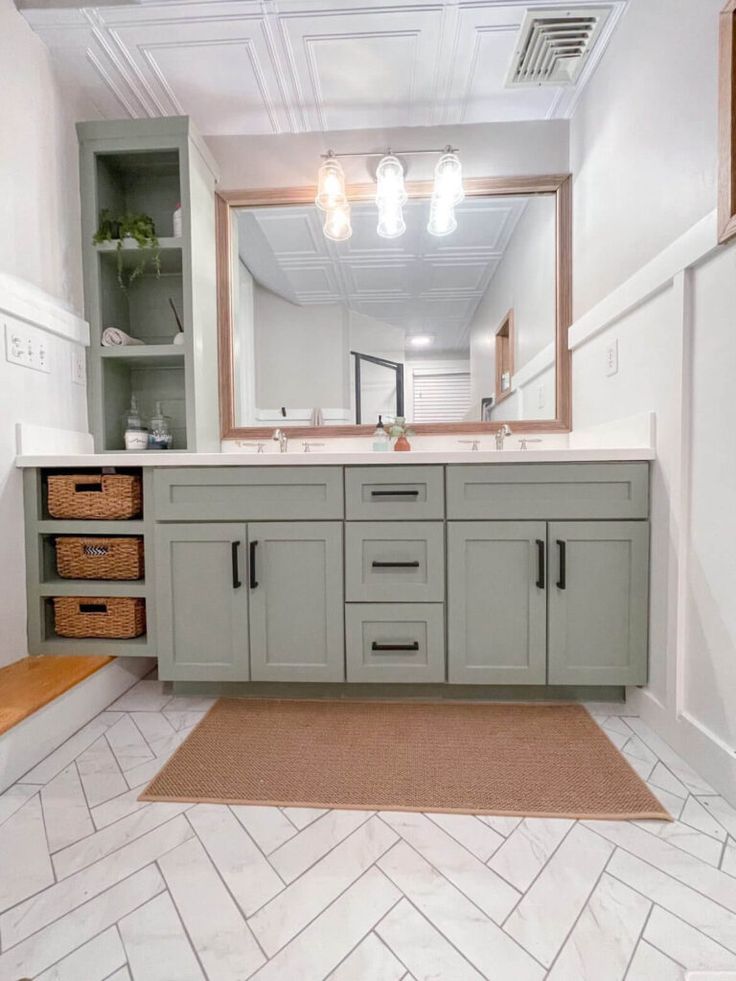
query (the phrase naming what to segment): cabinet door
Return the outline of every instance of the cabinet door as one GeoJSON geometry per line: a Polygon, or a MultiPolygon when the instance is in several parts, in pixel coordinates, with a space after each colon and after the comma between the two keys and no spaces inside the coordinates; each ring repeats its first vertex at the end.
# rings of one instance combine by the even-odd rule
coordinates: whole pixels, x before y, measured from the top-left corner
{"type": "Polygon", "coordinates": [[[156,587],[158,622],[159,677],[166,680],[240,681],[249,680],[248,636],[248,602],[244,571],[246,544],[246,527],[244,523],[186,523],[182,524],[158,525],[156,531],[156,587]]]}
{"type": "Polygon", "coordinates": [[[448,677],[452,683],[505,684],[544,684],[546,680],[546,602],[545,559],[546,523],[539,521],[511,522],[448,522],[448,677]]]}
{"type": "Polygon", "coordinates": [[[647,635],[649,522],[590,522],[554,522],[549,525],[550,569],[549,599],[549,684],[612,685],[640,685],[647,681],[647,635]]]}
{"type": "Polygon", "coordinates": [[[250,556],[251,675],[253,680],[339,682],[345,679],[342,524],[335,522],[293,522],[259,523],[248,525],[250,556]]]}

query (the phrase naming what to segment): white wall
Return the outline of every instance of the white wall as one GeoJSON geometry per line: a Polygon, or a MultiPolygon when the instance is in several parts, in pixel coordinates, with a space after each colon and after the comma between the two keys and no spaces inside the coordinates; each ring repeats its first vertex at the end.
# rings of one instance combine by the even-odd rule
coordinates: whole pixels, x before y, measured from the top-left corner
{"type": "MultiPolygon", "coordinates": [[[[83,106],[75,94],[58,88],[48,52],[9,0],[0,0],[0,130],[3,134],[0,152],[0,274],[9,274],[42,289],[64,309],[82,310],[82,296],[76,135],[73,124],[77,118],[94,118],[94,110],[83,106]]],[[[0,666],[26,655],[23,520],[20,472],[14,469],[16,421],[87,431],[85,388],[71,383],[71,342],[50,334],[46,335],[52,372],[48,375],[9,365],[5,359],[5,337],[0,337],[0,540],[3,544],[0,571],[0,666]]],[[[16,306],[9,293],[27,292],[13,280],[0,278],[0,325],[13,322],[7,311],[16,306]]],[[[42,307],[44,299],[32,293],[42,307]]]]}

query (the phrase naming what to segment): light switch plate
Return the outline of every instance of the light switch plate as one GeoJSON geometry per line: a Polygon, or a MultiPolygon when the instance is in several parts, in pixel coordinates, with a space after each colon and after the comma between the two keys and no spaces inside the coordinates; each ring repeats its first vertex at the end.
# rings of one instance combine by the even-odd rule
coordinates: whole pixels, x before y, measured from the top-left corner
{"type": "Polygon", "coordinates": [[[617,339],[609,343],[605,348],[605,372],[606,376],[611,376],[616,374],[619,368],[618,345],[617,339]]]}
{"type": "Polygon", "coordinates": [[[48,339],[43,332],[31,326],[11,321],[5,321],[5,332],[6,358],[9,363],[21,366],[45,373],[50,373],[51,368],[48,339]]]}
{"type": "Polygon", "coordinates": [[[71,352],[71,376],[72,382],[81,385],[86,385],[86,365],[85,350],[77,345],[73,345],[71,352]]]}

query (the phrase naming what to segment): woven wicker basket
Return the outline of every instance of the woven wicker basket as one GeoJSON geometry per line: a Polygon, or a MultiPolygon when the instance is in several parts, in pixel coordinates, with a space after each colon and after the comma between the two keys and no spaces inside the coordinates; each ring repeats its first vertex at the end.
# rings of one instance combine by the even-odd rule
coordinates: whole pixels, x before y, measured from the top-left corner
{"type": "Polygon", "coordinates": [[[140,515],[142,507],[141,477],[129,475],[64,475],[48,477],[48,511],[53,518],[80,519],[117,520],[134,518],[140,515]]]}
{"type": "Polygon", "coordinates": [[[129,597],[57,597],[54,598],[55,628],[57,635],[64,637],[81,638],[108,638],[121,639],[138,637],[146,632],[145,599],[129,597]]]}
{"type": "Polygon", "coordinates": [[[75,537],[65,536],[56,538],[56,558],[57,570],[60,577],[74,579],[123,580],[137,580],[144,577],[144,550],[143,539],[139,537],[121,538],[93,537],[75,537]]]}

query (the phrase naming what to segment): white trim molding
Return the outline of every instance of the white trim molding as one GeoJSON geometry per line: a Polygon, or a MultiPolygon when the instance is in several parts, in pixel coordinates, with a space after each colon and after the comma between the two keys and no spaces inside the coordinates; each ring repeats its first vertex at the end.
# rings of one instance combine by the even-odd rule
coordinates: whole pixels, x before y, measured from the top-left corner
{"type": "Polygon", "coordinates": [[[89,324],[60,301],[31,283],[0,271],[0,315],[4,314],[26,322],[38,328],[85,347],[90,345],[89,324]]]}

